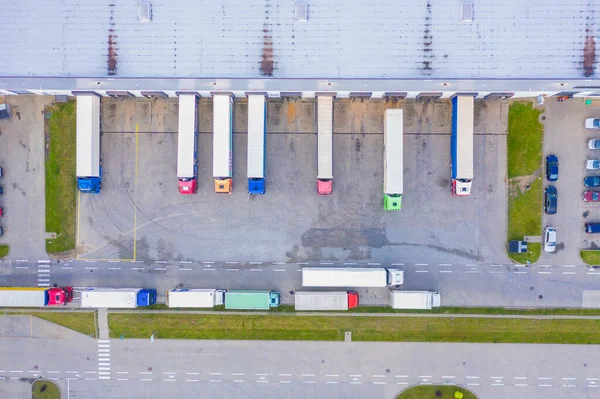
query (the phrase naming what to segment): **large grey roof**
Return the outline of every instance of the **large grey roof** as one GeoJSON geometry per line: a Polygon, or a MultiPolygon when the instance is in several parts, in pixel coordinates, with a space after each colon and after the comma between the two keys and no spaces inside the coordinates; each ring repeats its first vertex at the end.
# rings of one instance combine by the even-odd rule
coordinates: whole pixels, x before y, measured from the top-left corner
{"type": "Polygon", "coordinates": [[[3,3],[0,15],[0,76],[101,77],[114,73],[116,77],[178,77],[261,78],[270,74],[275,78],[385,78],[408,79],[449,78],[465,79],[482,78],[503,78],[526,79],[553,78],[580,79],[596,72],[595,45],[599,32],[600,0],[514,0],[474,1],[474,20],[470,23],[460,23],[460,0],[309,0],[308,22],[295,22],[295,0],[151,0],[153,17],[151,22],[137,22],[137,1],[69,0],[20,0],[3,3]]]}

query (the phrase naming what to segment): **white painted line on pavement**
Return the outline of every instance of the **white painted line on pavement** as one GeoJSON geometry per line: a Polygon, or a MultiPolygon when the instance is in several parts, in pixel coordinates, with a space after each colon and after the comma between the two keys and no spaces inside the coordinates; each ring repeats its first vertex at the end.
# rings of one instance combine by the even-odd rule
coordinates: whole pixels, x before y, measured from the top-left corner
{"type": "Polygon", "coordinates": [[[478,379],[481,377],[477,376],[466,376],[467,379],[478,379]]]}
{"type": "Polygon", "coordinates": [[[599,378],[586,378],[587,381],[596,381],[600,380],[599,378]]]}
{"type": "Polygon", "coordinates": [[[479,273],[479,271],[466,271],[466,273],[479,273]]]}
{"type": "Polygon", "coordinates": [[[214,383],[218,383],[222,382],[222,380],[212,379],[210,380],[209,381],[209,382],[214,383]]]}
{"type": "Polygon", "coordinates": [[[546,264],[542,265],[538,265],[538,267],[544,268],[548,268],[552,266],[551,265],[547,265],[546,264]]]}
{"type": "Polygon", "coordinates": [[[303,377],[313,377],[316,375],[312,374],[302,374],[303,377]]]}
{"type": "Polygon", "coordinates": [[[550,377],[538,377],[538,380],[549,380],[553,378],[550,377]]]}
{"type": "Polygon", "coordinates": [[[21,370],[11,370],[8,372],[13,373],[23,373],[23,371],[21,370]]]}
{"type": "Polygon", "coordinates": [[[259,376],[268,376],[268,374],[266,373],[257,373],[254,375],[259,376]]]}
{"type": "Polygon", "coordinates": [[[525,274],[528,272],[524,271],[514,271],[514,274],[525,274]]]}
{"type": "Polygon", "coordinates": [[[175,372],[164,372],[161,374],[168,375],[174,375],[177,373],[175,372]]]}
{"type": "Polygon", "coordinates": [[[442,378],[451,379],[457,378],[454,376],[442,376],[442,378]]]}
{"type": "Polygon", "coordinates": [[[415,266],[428,266],[428,264],[426,263],[419,263],[415,264],[415,266]]]}
{"type": "Polygon", "coordinates": [[[399,378],[408,378],[408,375],[397,375],[394,377],[399,378]]]}
{"type": "Polygon", "coordinates": [[[61,269],[66,270],[71,270],[74,268],[70,267],[61,267],[61,269]]]}
{"type": "Polygon", "coordinates": [[[234,383],[245,383],[245,380],[233,380],[234,383]]]}
{"type": "Polygon", "coordinates": [[[481,384],[477,383],[467,383],[467,386],[478,386],[481,384]]]}
{"type": "Polygon", "coordinates": [[[552,272],[537,272],[537,274],[552,274],[552,272]]]}
{"type": "Polygon", "coordinates": [[[350,384],[362,384],[362,382],[360,381],[350,381],[350,384]]]}
{"type": "Polygon", "coordinates": [[[232,373],[232,376],[245,376],[245,373],[232,373]]]}
{"type": "Polygon", "coordinates": [[[84,378],[84,380],[92,381],[93,380],[94,381],[98,379],[96,378],[84,378]]]}
{"type": "Polygon", "coordinates": [[[523,380],[528,379],[528,377],[514,377],[514,379],[523,380]]]}
{"type": "Polygon", "coordinates": [[[106,262],[111,263],[119,263],[122,261],[118,260],[109,260],[106,262]]]}
{"type": "MultiPolygon", "coordinates": [[[[475,264],[472,264],[468,263],[470,264],[465,264],[466,267],[476,267],[479,265],[475,264]]],[[[502,265],[497,265],[493,264],[489,266],[494,267],[498,267],[502,265]]]]}
{"type": "Polygon", "coordinates": [[[23,259],[17,259],[16,262],[29,262],[29,260],[23,259]]]}
{"type": "Polygon", "coordinates": [[[99,352],[110,352],[110,349],[98,349],[99,352]]]}
{"type": "MultiPolygon", "coordinates": [[[[110,367],[98,367],[98,370],[101,371],[110,371],[110,367]]],[[[104,373],[99,373],[102,374],[104,373]]]]}
{"type": "Polygon", "coordinates": [[[187,382],[199,382],[199,380],[192,379],[188,379],[188,380],[185,381],[187,382]]]}
{"type": "Polygon", "coordinates": [[[283,265],[287,263],[285,262],[279,261],[275,261],[271,263],[274,265],[283,265]]]}
{"type": "Polygon", "coordinates": [[[373,263],[368,263],[369,266],[379,266],[382,264],[380,263],[375,262],[373,263]]]}
{"type": "Polygon", "coordinates": [[[210,375],[219,376],[223,374],[219,372],[212,372],[208,374],[210,375]]]}
{"type": "Polygon", "coordinates": [[[131,261],[131,263],[142,263],[145,261],[139,260],[133,260],[135,261],[131,261]]]}
{"type": "Polygon", "coordinates": [[[174,379],[163,379],[163,381],[170,382],[175,382],[178,380],[174,379]]]}
{"type": "Polygon", "coordinates": [[[239,271],[239,269],[226,269],[226,271],[239,271]]]}
{"type": "Polygon", "coordinates": [[[576,266],[572,265],[562,265],[563,268],[573,268],[576,266]]]}
{"type": "MultiPolygon", "coordinates": [[[[53,370],[50,370],[46,372],[50,373],[59,373],[59,371],[53,370]]],[[[4,372],[4,370],[0,370],[0,372],[4,372]]]]}
{"type": "Polygon", "coordinates": [[[115,267],[117,268],[108,268],[108,270],[121,270],[121,268],[119,267],[115,267]]]}
{"type": "Polygon", "coordinates": [[[291,381],[286,380],[284,381],[279,381],[279,383],[291,383],[291,381]]]}
{"type": "Polygon", "coordinates": [[[46,279],[38,278],[38,282],[49,282],[50,280],[51,279],[46,279]]]}
{"type": "Polygon", "coordinates": [[[577,378],[571,377],[562,377],[562,380],[574,380],[577,378]]]}
{"type": "Polygon", "coordinates": [[[249,269],[250,272],[261,272],[264,270],[262,269],[249,269]]]}
{"type": "Polygon", "coordinates": [[[419,376],[419,378],[432,378],[432,376],[419,376]]]}
{"type": "Polygon", "coordinates": [[[317,382],[314,381],[302,381],[303,384],[313,384],[317,382]]]}
{"type": "Polygon", "coordinates": [[[505,272],[502,271],[490,271],[489,274],[501,274],[505,272]]]}
{"type": "Polygon", "coordinates": [[[588,272],[585,274],[592,275],[600,275],[600,272],[588,272]]]}
{"type": "Polygon", "coordinates": [[[38,286],[41,287],[48,287],[51,285],[48,283],[38,283],[38,286]]]}
{"type": "Polygon", "coordinates": [[[501,376],[499,377],[495,377],[493,376],[488,378],[495,379],[502,379],[505,378],[501,376]]]}
{"type": "Polygon", "coordinates": [[[117,372],[117,374],[129,374],[129,372],[127,371],[119,371],[121,372],[117,372]]]}
{"type": "Polygon", "coordinates": [[[286,269],[273,269],[274,272],[286,272],[286,269]]]}
{"type": "Polygon", "coordinates": [[[333,262],[320,262],[320,265],[333,265],[333,262]]]}
{"type": "Polygon", "coordinates": [[[525,383],[524,383],[516,383],[515,386],[520,387],[525,387],[529,385],[525,383]]]}
{"type": "Polygon", "coordinates": [[[417,270],[414,272],[419,273],[429,273],[429,271],[427,270],[417,270]]]}
{"type": "Polygon", "coordinates": [[[404,266],[404,263],[391,263],[392,266],[404,266]]]}
{"type": "Polygon", "coordinates": [[[121,378],[123,379],[117,379],[117,381],[127,381],[130,379],[126,378],[121,378]]]}
{"type": "Polygon", "coordinates": [[[51,263],[51,260],[38,260],[38,263],[47,264],[51,263]]]}
{"type": "Polygon", "coordinates": [[[292,374],[278,374],[278,376],[283,376],[281,377],[286,376],[292,376],[292,374]]]}
{"type": "Polygon", "coordinates": [[[338,381],[328,381],[325,383],[330,384],[338,384],[338,381]]]}
{"type": "Polygon", "coordinates": [[[252,262],[247,262],[251,265],[256,265],[263,264],[263,262],[255,261],[250,261],[252,262]]]}
{"type": "Polygon", "coordinates": [[[190,271],[193,269],[189,268],[179,268],[180,271],[190,271]]]}
{"type": "Polygon", "coordinates": [[[29,269],[29,266],[16,266],[16,269],[29,269]]]}
{"type": "Polygon", "coordinates": [[[452,273],[452,270],[441,270],[438,272],[443,273],[452,273]]]}
{"type": "Polygon", "coordinates": [[[212,261],[204,261],[201,263],[206,264],[213,264],[216,262],[212,261]]]}
{"type": "Polygon", "coordinates": [[[208,269],[207,270],[206,268],[201,270],[205,271],[216,271],[216,269],[208,269]]]}
{"type": "Polygon", "coordinates": [[[567,275],[573,275],[577,273],[573,272],[562,272],[562,274],[567,275]]]}
{"type": "Polygon", "coordinates": [[[190,264],[193,262],[189,261],[179,261],[180,264],[190,264]]]}
{"type": "Polygon", "coordinates": [[[350,377],[354,377],[359,378],[363,376],[361,375],[350,375],[350,377]]]}
{"type": "Polygon", "coordinates": [[[152,374],[152,372],[146,371],[144,372],[137,372],[140,374],[152,374]]]}
{"type": "Polygon", "coordinates": [[[159,261],[154,261],[155,264],[166,264],[169,262],[165,260],[161,260],[159,261]]]}
{"type": "Polygon", "coordinates": [[[237,264],[240,262],[234,261],[226,261],[225,264],[237,264]]]}
{"type": "Polygon", "coordinates": [[[387,383],[383,381],[382,381],[375,381],[371,383],[376,384],[383,385],[387,383]]]}
{"type": "Polygon", "coordinates": [[[86,267],[83,269],[88,270],[95,270],[99,268],[95,267],[86,267]]]}
{"type": "Polygon", "coordinates": [[[395,384],[400,385],[407,385],[410,383],[406,382],[398,382],[395,384]]]}
{"type": "Polygon", "coordinates": [[[383,375],[372,375],[373,378],[384,378],[387,376],[383,375]]]}
{"type": "Polygon", "coordinates": [[[441,266],[447,267],[452,266],[452,264],[446,263],[442,263],[438,265],[441,266]]]}
{"type": "Polygon", "coordinates": [[[327,374],[326,377],[339,377],[339,375],[337,374],[327,374]]]}
{"type": "Polygon", "coordinates": [[[153,381],[153,379],[140,379],[140,381],[153,381]]]}
{"type": "Polygon", "coordinates": [[[155,267],[154,270],[159,270],[163,271],[167,270],[167,268],[157,267],[155,267]]]}
{"type": "Polygon", "coordinates": [[[134,270],[144,270],[144,268],[142,267],[132,267],[129,269],[134,270]]]}
{"type": "Polygon", "coordinates": [[[98,261],[94,260],[84,260],[84,263],[95,263],[98,261]]]}

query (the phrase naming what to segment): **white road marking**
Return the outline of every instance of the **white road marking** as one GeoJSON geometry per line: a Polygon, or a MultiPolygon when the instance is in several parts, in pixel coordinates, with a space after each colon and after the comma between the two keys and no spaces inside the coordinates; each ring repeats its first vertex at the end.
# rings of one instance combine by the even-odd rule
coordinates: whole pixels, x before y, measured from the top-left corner
{"type": "Polygon", "coordinates": [[[537,272],[537,274],[552,274],[552,272],[547,272],[543,271],[541,272],[537,272]]]}
{"type": "Polygon", "coordinates": [[[94,260],[84,260],[84,263],[95,263],[98,261],[94,260]]]}
{"type": "Polygon", "coordinates": [[[169,262],[165,260],[161,260],[159,261],[154,261],[155,264],[166,264],[169,262]]]}
{"type": "Polygon", "coordinates": [[[429,271],[427,270],[417,270],[414,272],[419,273],[429,273],[429,271]]]}
{"type": "Polygon", "coordinates": [[[362,382],[360,381],[350,381],[350,384],[362,384],[362,382]]]}
{"type": "Polygon", "coordinates": [[[197,372],[187,372],[184,374],[189,375],[199,375],[199,373],[197,372]]]}
{"type": "Polygon", "coordinates": [[[245,383],[245,380],[233,380],[234,383],[245,383]]]}
{"type": "Polygon", "coordinates": [[[209,269],[206,268],[201,270],[205,271],[216,271],[216,269],[210,269],[209,269]]]}
{"type": "Polygon", "coordinates": [[[567,275],[573,275],[577,273],[573,272],[562,272],[562,274],[567,275]]]}
{"type": "Polygon", "coordinates": [[[61,269],[66,270],[71,270],[74,268],[70,267],[61,267],[61,269]]]}
{"type": "Polygon", "coordinates": [[[243,376],[246,374],[244,373],[232,373],[232,376],[243,376]]]}
{"type": "Polygon", "coordinates": [[[247,262],[251,265],[258,265],[263,263],[264,262],[253,261],[251,262],[247,262]]]}
{"type": "Polygon", "coordinates": [[[262,269],[249,269],[250,272],[261,272],[264,270],[262,269]]]}
{"type": "Polygon", "coordinates": [[[180,271],[190,271],[193,269],[189,268],[179,268],[180,271]]]}
{"type": "Polygon", "coordinates": [[[428,266],[428,264],[426,263],[419,263],[415,264],[415,266],[428,266]]]}
{"type": "Polygon", "coordinates": [[[302,374],[303,377],[313,377],[316,375],[312,374],[302,374]]]}
{"type": "Polygon", "coordinates": [[[284,272],[287,270],[285,269],[273,269],[274,272],[284,272]]]}
{"type": "Polygon", "coordinates": [[[327,374],[326,377],[339,377],[339,375],[337,374],[327,374]]]}
{"type": "Polygon", "coordinates": [[[129,269],[134,270],[144,270],[144,268],[142,267],[132,267],[129,269]]]}
{"type": "Polygon", "coordinates": [[[237,264],[240,262],[234,261],[226,261],[225,264],[237,264]]]}
{"type": "Polygon", "coordinates": [[[158,270],[163,271],[167,270],[167,268],[159,267],[155,267],[154,270],[158,270]]]}
{"type": "Polygon", "coordinates": [[[419,376],[419,378],[432,378],[432,376],[419,376]]]}
{"type": "Polygon", "coordinates": [[[287,380],[283,381],[279,381],[279,383],[291,383],[291,381],[287,380]]]}
{"type": "Polygon", "coordinates": [[[226,271],[239,271],[239,269],[226,269],[226,271]]]}
{"type": "Polygon", "coordinates": [[[404,263],[391,263],[392,266],[404,266],[404,263]]]}
{"type": "Polygon", "coordinates": [[[524,271],[514,271],[515,274],[525,274],[528,272],[524,271]]]}
{"type": "Polygon", "coordinates": [[[368,263],[369,266],[379,266],[382,264],[380,263],[368,263]]]}
{"type": "Polygon", "coordinates": [[[441,270],[438,272],[443,273],[452,273],[452,270],[441,270]]]}
{"type": "Polygon", "coordinates": [[[111,263],[119,263],[122,261],[118,260],[109,260],[106,262],[111,263]]]}
{"type": "Polygon", "coordinates": [[[394,377],[399,378],[406,378],[409,376],[405,375],[397,375],[394,377]]]}
{"type": "Polygon", "coordinates": [[[119,371],[121,372],[117,372],[117,374],[129,374],[129,372],[127,371],[119,371]]]}
{"type": "Polygon", "coordinates": [[[115,267],[117,268],[108,268],[108,270],[121,270],[121,268],[119,267],[115,267]]]}
{"type": "Polygon", "coordinates": [[[383,385],[387,383],[383,381],[382,381],[375,381],[371,383],[376,384],[383,385]]]}
{"type": "Polygon", "coordinates": [[[213,264],[216,262],[212,261],[204,261],[201,263],[206,264],[213,264]]]}
{"type": "Polygon", "coordinates": [[[516,383],[515,386],[520,387],[525,387],[529,385],[525,383],[524,383],[516,383]]]}
{"type": "Polygon", "coordinates": [[[223,374],[219,372],[212,372],[208,374],[210,375],[219,376],[223,374]]]}
{"type": "Polygon", "coordinates": [[[313,384],[317,382],[314,381],[302,381],[303,384],[313,384]]]}
{"type": "Polygon", "coordinates": [[[451,379],[457,378],[454,376],[442,376],[442,378],[451,379]]]}
{"type": "Polygon", "coordinates": [[[408,382],[398,382],[395,384],[400,385],[408,385],[408,382]]]}
{"type": "Polygon", "coordinates": [[[127,381],[130,379],[126,378],[121,378],[123,379],[117,379],[117,381],[127,381]]]}
{"type": "Polygon", "coordinates": [[[95,267],[86,267],[83,269],[88,270],[95,270],[99,268],[95,267]]]}
{"type": "Polygon", "coordinates": [[[320,262],[321,265],[333,265],[333,262],[320,262]]]}
{"type": "Polygon", "coordinates": [[[376,378],[384,378],[387,376],[383,375],[374,375],[371,377],[376,378]]]}
{"type": "Polygon", "coordinates": [[[278,374],[278,376],[292,376],[292,374],[278,374]]]}
{"type": "Polygon", "coordinates": [[[477,383],[467,383],[467,386],[478,386],[481,384],[477,383]]]}
{"type": "Polygon", "coordinates": [[[29,260],[23,259],[17,259],[16,262],[29,262],[29,260]]]}
{"type": "Polygon", "coordinates": [[[573,268],[576,266],[572,265],[562,265],[563,268],[573,268]]]}
{"type": "Polygon", "coordinates": [[[191,379],[189,379],[185,381],[189,382],[199,382],[199,380],[191,379]]]}
{"type": "Polygon", "coordinates": [[[447,267],[452,266],[452,264],[446,263],[443,263],[439,264],[439,266],[443,266],[447,267]]]}
{"type": "Polygon", "coordinates": [[[479,273],[479,271],[466,271],[466,273],[479,273]]]}
{"type": "Polygon", "coordinates": [[[139,379],[142,381],[153,381],[153,379],[139,379]]]}
{"type": "Polygon", "coordinates": [[[571,377],[562,377],[562,380],[574,380],[577,378],[571,377]]]}
{"type": "Polygon", "coordinates": [[[179,264],[190,264],[193,262],[189,261],[179,261],[179,264]]]}
{"type": "Polygon", "coordinates": [[[23,373],[23,371],[21,370],[11,370],[8,372],[13,373],[23,373]]]}
{"type": "Polygon", "coordinates": [[[270,381],[264,380],[258,380],[255,382],[260,383],[267,383],[270,381]]]}
{"type": "Polygon", "coordinates": [[[477,376],[466,376],[467,379],[478,379],[481,377],[477,376]]]}
{"type": "Polygon", "coordinates": [[[553,378],[550,377],[538,377],[538,380],[549,380],[553,378]]]}
{"type": "Polygon", "coordinates": [[[29,266],[16,266],[16,269],[29,269],[29,266]]]}
{"type": "Polygon", "coordinates": [[[338,384],[338,381],[328,381],[325,383],[330,384],[338,384]]]}
{"type": "Polygon", "coordinates": [[[514,377],[514,379],[522,380],[527,379],[529,378],[527,377],[514,377]]]}

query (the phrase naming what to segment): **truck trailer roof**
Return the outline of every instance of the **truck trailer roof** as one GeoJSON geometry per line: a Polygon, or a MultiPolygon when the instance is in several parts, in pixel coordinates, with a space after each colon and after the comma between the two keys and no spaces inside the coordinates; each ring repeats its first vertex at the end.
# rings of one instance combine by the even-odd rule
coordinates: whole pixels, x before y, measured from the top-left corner
{"type": "Polygon", "coordinates": [[[215,295],[217,294],[217,290],[213,289],[186,289],[178,288],[168,291],[167,296],[167,305],[171,308],[211,308],[215,306],[215,295]]]}
{"type": "Polygon", "coordinates": [[[385,111],[384,132],[384,193],[389,194],[403,194],[403,109],[388,109],[385,111]]]}
{"type": "Polygon", "coordinates": [[[318,156],[317,179],[333,179],[333,96],[329,95],[319,95],[317,98],[317,147],[318,156]]]}
{"type": "Polygon", "coordinates": [[[197,94],[179,94],[179,101],[178,126],[178,141],[177,164],[177,174],[178,178],[191,178],[195,177],[194,168],[195,164],[196,140],[197,121],[196,108],[197,110],[196,102],[197,94]]]}
{"type": "Polygon", "coordinates": [[[231,94],[214,94],[213,99],[213,177],[231,177],[232,171],[232,100],[231,94]]]}
{"type": "Polygon", "coordinates": [[[453,109],[452,126],[453,133],[451,138],[452,154],[452,178],[472,179],[474,174],[473,157],[474,145],[473,141],[474,129],[474,97],[463,95],[461,96],[455,96],[452,100],[453,109]]]}
{"type": "Polygon", "coordinates": [[[344,291],[328,291],[324,292],[316,291],[298,291],[294,293],[295,305],[295,310],[299,311],[308,310],[348,310],[348,292],[344,291]]]}
{"type": "Polygon", "coordinates": [[[302,286],[307,287],[383,287],[387,286],[387,271],[383,268],[347,268],[339,267],[335,268],[317,267],[304,267],[302,270],[302,286]]]}
{"type": "Polygon", "coordinates": [[[27,287],[0,287],[0,307],[42,307],[47,305],[48,299],[46,292],[47,288],[27,287]]]}
{"type": "Polygon", "coordinates": [[[435,306],[439,306],[439,303],[434,303],[433,297],[439,298],[439,293],[436,293],[428,291],[407,291],[391,290],[390,295],[390,306],[395,309],[430,309],[435,306]]]}
{"type": "Polygon", "coordinates": [[[142,288],[88,288],[81,292],[81,308],[133,308],[137,307],[137,294],[142,288]]]}
{"type": "Polygon", "coordinates": [[[250,178],[264,178],[265,146],[266,107],[265,96],[262,94],[255,95],[248,95],[248,145],[247,176],[250,178]]]}
{"type": "Polygon", "coordinates": [[[237,290],[233,291],[227,291],[225,294],[225,309],[256,309],[261,310],[270,308],[270,291],[242,290],[237,290]]]}
{"type": "Polygon", "coordinates": [[[100,173],[100,97],[94,94],[83,94],[77,95],[76,106],[76,173],[78,177],[98,177],[100,173]]]}

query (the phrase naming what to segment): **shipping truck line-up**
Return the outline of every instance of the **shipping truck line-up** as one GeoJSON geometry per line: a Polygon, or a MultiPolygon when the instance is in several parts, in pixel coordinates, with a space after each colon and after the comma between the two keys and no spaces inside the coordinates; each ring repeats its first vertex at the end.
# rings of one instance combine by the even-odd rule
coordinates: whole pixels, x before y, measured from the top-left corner
{"type": "Polygon", "coordinates": [[[255,195],[260,195],[265,193],[265,174],[266,124],[266,106],[265,95],[261,94],[248,94],[248,141],[247,146],[248,150],[247,161],[248,193],[255,195]]]}
{"type": "Polygon", "coordinates": [[[225,308],[228,309],[251,310],[267,310],[271,308],[278,307],[280,303],[280,294],[275,291],[243,290],[232,290],[225,292],[225,308]]]}
{"type": "Polygon", "coordinates": [[[359,300],[358,293],[349,291],[350,292],[342,291],[299,291],[294,294],[296,312],[297,311],[345,311],[357,307],[359,304],[359,300]]]}
{"type": "Polygon", "coordinates": [[[81,291],[81,308],[133,308],[149,306],[156,304],[157,294],[156,289],[134,288],[105,288],[89,287],[81,291]]]}
{"type": "Polygon", "coordinates": [[[78,189],[83,193],[100,193],[102,184],[102,170],[100,156],[101,112],[101,99],[99,95],[95,94],[78,94],[76,102],[76,173],[78,189]]]}
{"type": "Polygon", "coordinates": [[[375,287],[397,286],[402,285],[404,281],[403,271],[398,269],[384,268],[368,268],[320,267],[304,267],[302,270],[302,287],[309,287],[375,287]]]}
{"type": "Polygon", "coordinates": [[[0,287],[0,307],[41,307],[62,305],[66,305],[72,301],[73,297],[73,287],[60,287],[46,288],[38,287],[0,287]]]}
{"type": "Polygon", "coordinates": [[[319,95],[317,98],[317,195],[331,195],[333,190],[333,96],[329,95],[319,95]]]}

